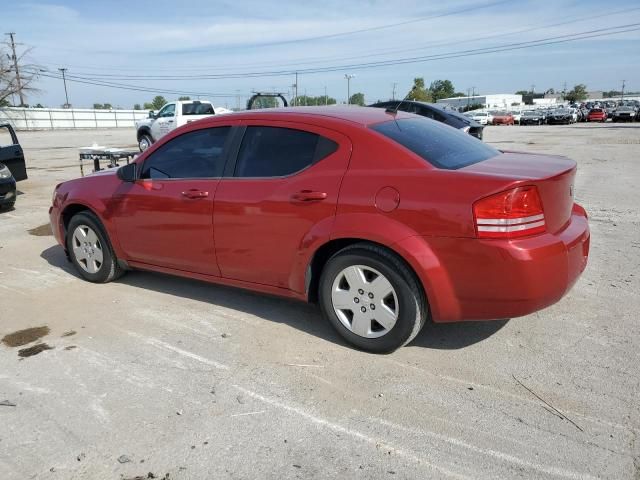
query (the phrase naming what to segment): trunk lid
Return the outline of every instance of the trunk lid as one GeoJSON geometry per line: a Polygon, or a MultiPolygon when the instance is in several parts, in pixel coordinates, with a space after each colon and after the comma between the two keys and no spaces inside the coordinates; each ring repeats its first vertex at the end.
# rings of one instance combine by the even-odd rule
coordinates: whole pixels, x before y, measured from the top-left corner
{"type": "Polygon", "coordinates": [[[533,154],[518,152],[503,152],[502,154],[490,159],[468,166],[461,170],[468,173],[491,177],[499,182],[492,182],[493,186],[502,184],[501,180],[505,180],[502,186],[487,195],[519,186],[532,185],[536,186],[541,197],[547,232],[555,233],[565,227],[570,218],[574,202],[573,195],[573,186],[577,167],[576,162],[565,157],[533,154]]]}

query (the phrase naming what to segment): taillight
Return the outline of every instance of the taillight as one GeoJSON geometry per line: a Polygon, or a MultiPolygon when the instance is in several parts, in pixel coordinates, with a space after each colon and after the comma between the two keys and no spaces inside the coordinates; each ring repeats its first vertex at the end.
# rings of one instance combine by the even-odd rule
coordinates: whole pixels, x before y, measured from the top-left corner
{"type": "Polygon", "coordinates": [[[481,199],[474,203],[473,210],[478,238],[513,238],[527,236],[542,233],[546,231],[544,213],[541,200],[536,186],[524,186],[503,192],[481,199]]]}

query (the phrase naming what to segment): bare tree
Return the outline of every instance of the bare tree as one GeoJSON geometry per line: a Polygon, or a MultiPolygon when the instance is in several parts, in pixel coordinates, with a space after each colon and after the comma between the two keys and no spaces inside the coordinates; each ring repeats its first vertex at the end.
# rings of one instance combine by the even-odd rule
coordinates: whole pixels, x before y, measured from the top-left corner
{"type": "Polygon", "coordinates": [[[38,77],[39,66],[32,64],[26,62],[26,57],[32,49],[27,49],[21,54],[16,57],[20,75],[20,87],[18,84],[16,71],[10,49],[0,44],[0,105],[8,103],[8,98],[15,94],[22,92],[23,96],[38,92],[34,85],[38,77]]]}

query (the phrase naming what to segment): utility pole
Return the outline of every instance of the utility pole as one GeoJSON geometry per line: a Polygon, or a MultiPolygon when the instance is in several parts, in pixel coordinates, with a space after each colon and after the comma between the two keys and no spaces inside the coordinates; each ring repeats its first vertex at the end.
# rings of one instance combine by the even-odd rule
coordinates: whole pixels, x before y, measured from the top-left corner
{"type": "Polygon", "coordinates": [[[395,96],[397,84],[396,82],[393,83],[392,96],[392,100],[395,100],[395,96]]]}
{"type": "Polygon", "coordinates": [[[621,97],[621,102],[623,101],[624,97],[625,80],[622,80],[622,84],[621,97]]]}
{"type": "Polygon", "coordinates": [[[65,108],[70,108],[69,100],[68,97],[68,93],[66,83],[66,78],[65,73],[67,70],[67,68],[58,68],[59,71],[61,71],[64,86],[65,94],[66,101],[65,108]]]}
{"type": "Polygon", "coordinates": [[[351,104],[350,103],[350,80],[355,77],[355,74],[345,74],[345,79],[347,79],[347,105],[351,104]]]}
{"type": "Polygon", "coordinates": [[[14,39],[15,32],[10,32],[5,34],[10,37],[10,46],[12,50],[12,58],[16,74],[16,80],[18,92],[20,100],[20,105],[21,107],[25,105],[19,69],[18,61],[16,53],[16,45],[14,39]]]}
{"type": "Polygon", "coordinates": [[[562,93],[563,97],[563,102],[566,98],[567,85],[566,80],[563,85],[563,89],[562,93]]]}
{"type": "Polygon", "coordinates": [[[471,88],[468,88],[467,91],[467,107],[467,111],[469,111],[470,106],[470,102],[471,88]]]}
{"type": "Polygon", "coordinates": [[[534,94],[535,88],[535,84],[532,84],[531,87],[531,93],[534,94]]]}
{"type": "Polygon", "coordinates": [[[327,88],[328,87],[324,86],[324,101],[325,107],[328,103],[327,92],[327,88]]]}
{"type": "Polygon", "coordinates": [[[294,106],[298,105],[297,104],[298,92],[298,73],[296,70],[295,75],[295,82],[294,87],[295,91],[294,102],[294,106]]]}

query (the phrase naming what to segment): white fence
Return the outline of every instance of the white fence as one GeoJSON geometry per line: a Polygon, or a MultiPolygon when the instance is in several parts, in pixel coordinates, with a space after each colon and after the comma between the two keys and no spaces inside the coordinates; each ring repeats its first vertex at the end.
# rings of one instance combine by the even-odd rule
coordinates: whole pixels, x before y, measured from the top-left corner
{"type": "Polygon", "coordinates": [[[84,129],[99,128],[118,128],[122,127],[133,128],[137,120],[147,118],[148,110],[107,110],[85,109],[65,109],[31,108],[8,107],[0,109],[0,123],[8,121],[16,130],[84,129]]]}

